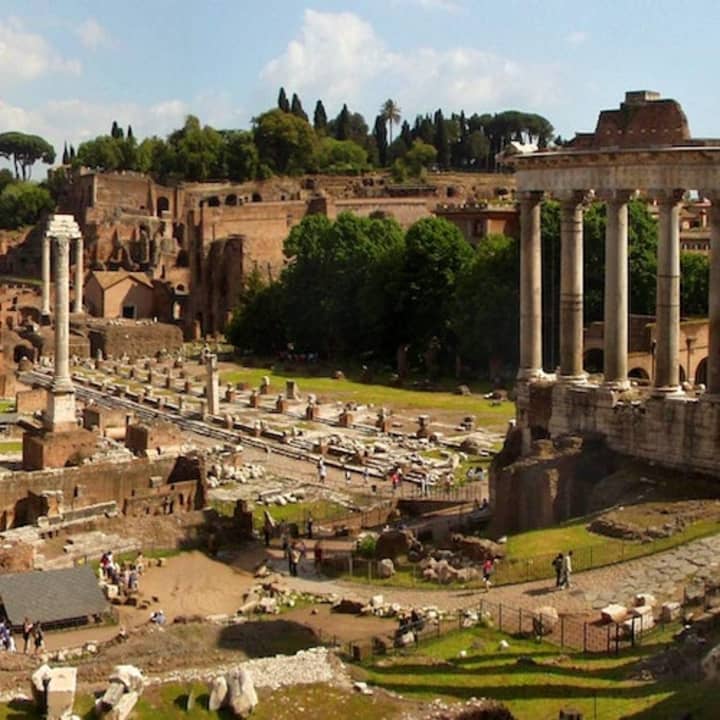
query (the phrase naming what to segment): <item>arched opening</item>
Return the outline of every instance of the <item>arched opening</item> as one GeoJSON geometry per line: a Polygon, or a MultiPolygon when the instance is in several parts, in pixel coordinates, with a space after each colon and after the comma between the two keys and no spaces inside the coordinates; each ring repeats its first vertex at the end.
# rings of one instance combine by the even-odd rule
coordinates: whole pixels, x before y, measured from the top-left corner
{"type": "Polygon", "coordinates": [[[13,360],[17,363],[26,358],[32,361],[34,356],[34,351],[32,347],[28,345],[23,344],[15,346],[13,353],[13,360]]]}
{"type": "Polygon", "coordinates": [[[178,320],[182,319],[182,305],[177,301],[173,303],[172,312],[172,316],[174,320],[178,320]]]}
{"type": "Polygon", "coordinates": [[[707,385],[707,356],[698,364],[695,375],[695,384],[697,385],[702,384],[707,385]]]}
{"type": "Polygon", "coordinates": [[[593,374],[602,373],[604,366],[604,353],[602,349],[598,348],[593,348],[586,351],[584,355],[584,369],[588,372],[593,374]]]}
{"type": "Polygon", "coordinates": [[[176,292],[181,293],[185,293],[186,291],[184,284],[180,283],[178,283],[176,287],[176,292]]]}
{"type": "Polygon", "coordinates": [[[207,198],[207,205],[210,207],[219,207],[220,205],[220,200],[218,196],[214,196],[207,198]]]}
{"type": "Polygon", "coordinates": [[[225,201],[225,205],[228,206],[236,206],[238,203],[238,199],[237,195],[233,194],[230,194],[226,196],[225,201]]]}
{"type": "Polygon", "coordinates": [[[255,191],[252,195],[252,202],[262,202],[262,197],[260,193],[256,192],[255,191]]]}
{"type": "Polygon", "coordinates": [[[679,380],[681,383],[686,381],[686,372],[683,366],[679,364],[679,380]]]}
{"type": "Polygon", "coordinates": [[[162,217],[162,212],[166,212],[169,211],[169,199],[164,196],[158,196],[156,203],[156,213],[157,217],[162,217]]]}
{"type": "Polygon", "coordinates": [[[641,367],[636,367],[629,371],[628,376],[633,379],[639,381],[639,384],[647,384],[650,379],[649,375],[645,369],[641,367]]]}

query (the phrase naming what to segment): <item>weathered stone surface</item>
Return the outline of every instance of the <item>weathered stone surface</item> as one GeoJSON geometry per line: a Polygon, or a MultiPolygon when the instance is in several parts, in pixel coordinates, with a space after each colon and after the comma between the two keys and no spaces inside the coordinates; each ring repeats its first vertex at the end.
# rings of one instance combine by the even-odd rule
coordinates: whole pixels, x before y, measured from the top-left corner
{"type": "Polygon", "coordinates": [[[701,668],[705,679],[712,682],[716,682],[720,680],[720,644],[712,648],[702,660],[701,663],[701,668]]]}
{"type": "Polygon", "coordinates": [[[126,664],[115,666],[109,678],[110,683],[116,682],[121,683],[127,691],[135,691],[139,696],[143,692],[144,684],[143,675],[139,669],[132,665],[126,664]]]}
{"type": "Polygon", "coordinates": [[[66,720],[71,715],[75,697],[77,674],[76,668],[72,667],[51,668],[46,694],[47,720],[66,720]]]}
{"type": "Polygon", "coordinates": [[[110,709],[116,706],[126,691],[125,686],[119,682],[111,682],[102,697],[100,701],[101,706],[105,709],[110,709]]]}
{"type": "Polygon", "coordinates": [[[682,613],[682,608],[679,602],[667,602],[662,605],[661,610],[661,618],[663,622],[668,623],[673,621],[679,619],[682,613]]]}
{"type": "Polygon", "coordinates": [[[117,704],[106,716],[106,720],[127,720],[135,706],[139,698],[138,692],[131,691],[126,693],[125,693],[117,704]]]}
{"type": "Polygon", "coordinates": [[[209,710],[213,712],[219,710],[224,705],[228,692],[228,685],[225,676],[220,675],[214,678],[210,684],[209,703],[209,710]]]}
{"type": "Polygon", "coordinates": [[[626,619],[628,612],[626,607],[618,604],[609,604],[601,610],[601,617],[603,621],[608,623],[611,622],[620,623],[626,619]]]}
{"type": "Polygon", "coordinates": [[[378,577],[382,579],[387,579],[393,576],[395,572],[394,564],[392,560],[388,558],[383,558],[385,559],[380,560],[377,567],[378,577]]]}
{"type": "Polygon", "coordinates": [[[464,556],[474,561],[483,562],[488,559],[504,558],[506,554],[505,548],[501,545],[485,538],[481,538],[470,536],[465,536],[458,534],[452,536],[453,546],[464,556]]]}
{"type": "Polygon", "coordinates": [[[395,560],[402,555],[407,555],[408,552],[417,542],[413,533],[407,530],[392,530],[382,533],[379,537],[376,544],[375,553],[377,558],[387,558],[395,560]]]}
{"type": "Polygon", "coordinates": [[[359,614],[364,606],[366,604],[361,599],[346,597],[334,604],[332,608],[334,612],[348,614],[359,614]]]}
{"type": "Polygon", "coordinates": [[[258,700],[252,679],[249,673],[245,670],[241,668],[234,673],[229,674],[228,678],[228,705],[236,717],[244,719],[248,718],[257,704],[258,700]]]}

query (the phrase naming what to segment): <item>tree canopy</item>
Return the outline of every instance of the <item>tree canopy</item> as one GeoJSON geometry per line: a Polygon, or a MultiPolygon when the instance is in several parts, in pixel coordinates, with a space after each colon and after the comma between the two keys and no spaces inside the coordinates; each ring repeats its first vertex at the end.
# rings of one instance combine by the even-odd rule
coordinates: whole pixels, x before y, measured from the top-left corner
{"type": "Polygon", "coordinates": [[[55,160],[55,151],[52,145],[40,136],[14,131],[0,133],[0,156],[13,162],[16,178],[25,181],[30,179],[32,167],[38,160],[48,164],[52,164],[55,160]]]}

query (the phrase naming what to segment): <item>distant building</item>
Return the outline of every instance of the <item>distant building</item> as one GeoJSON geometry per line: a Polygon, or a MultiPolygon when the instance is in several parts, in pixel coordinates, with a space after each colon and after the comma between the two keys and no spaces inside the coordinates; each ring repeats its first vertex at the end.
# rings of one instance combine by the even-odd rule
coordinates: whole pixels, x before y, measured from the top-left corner
{"type": "Polygon", "coordinates": [[[154,296],[153,283],[144,272],[115,271],[95,271],[91,272],[86,283],[84,293],[85,302],[91,314],[97,317],[108,318],[121,318],[134,319],[151,318],[154,314],[154,296]]]}
{"type": "Polygon", "coordinates": [[[439,205],[434,212],[436,216],[447,220],[457,226],[470,245],[476,246],[484,238],[490,235],[500,234],[519,239],[519,213],[515,204],[507,205],[491,205],[483,203],[481,204],[449,205],[439,205]]]}

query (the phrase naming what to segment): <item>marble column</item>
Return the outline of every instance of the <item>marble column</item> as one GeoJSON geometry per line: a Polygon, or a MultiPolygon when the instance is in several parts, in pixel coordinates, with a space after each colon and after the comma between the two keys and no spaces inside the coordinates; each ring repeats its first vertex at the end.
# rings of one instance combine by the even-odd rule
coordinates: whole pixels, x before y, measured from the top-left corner
{"type": "Polygon", "coordinates": [[[55,305],[55,331],[54,335],[55,347],[53,390],[60,389],[72,388],[69,365],[69,238],[64,236],[55,237],[56,255],[56,263],[55,272],[56,282],[55,305]]]}
{"type": "Polygon", "coordinates": [[[78,235],[75,245],[76,251],[75,276],[74,286],[75,285],[74,305],[73,312],[78,314],[83,312],[83,294],[84,272],[84,244],[82,235],[78,235]]]}
{"type": "Polygon", "coordinates": [[[564,382],[582,382],[585,378],[583,371],[583,207],[584,193],[576,192],[561,197],[561,270],[560,295],[560,380],[564,382]]]}
{"type": "Polygon", "coordinates": [[[711,232],[710,251],[709,295],[709,348],[707,364],[707,395],[720,398],[720,194],[711,197],[712,202],[710,213],[710,228],[711,232]]]}
{"type": "Polygon", "coordinates": [[[44,316],[50,316],[50,286],[51,244],[50,237],[44,234],[42,238],[42,252],[41,263],[42,285],[42,303],[41,314],[44,316]]]}
{"type": "Polygon", "coordinates": [[[521,229],[520,252],[520,365],[518,375],[518,380],[530,380],[542,376],[542,282],[541,259],[541,231],[540,216],[542,192],[521,192],[520,197],[520,221],[521,229]]]}
{"type": "Polygon", "coordinates": [[[679,334],[680,312],[680,252],[679,225],[680,205],[683,195],[682,191],[676,190],[657,194],[659,205],[659,229],[657,259],[656,334],[654,393],[660,395],[679,391],[679,334]]]}
{"type": "Polygon", "coordinates": [[[213,354],[208,354],[206,358],[207,383],[206,392],[208,403],[208,413],[211,415],[218,415],[220,411],[219,396],[219,376],[217,362],[217,355],[213,354]]]}
{"type": "Polygon", "coordinates": [[[627,203],[632,193],[624,191],[615,191],[605,196],[607,212],[605,247],[604,340],[604,386],[614,389],[622,389],[628,387],[627,373],[628,337],[628,216],[627,203]]]}

